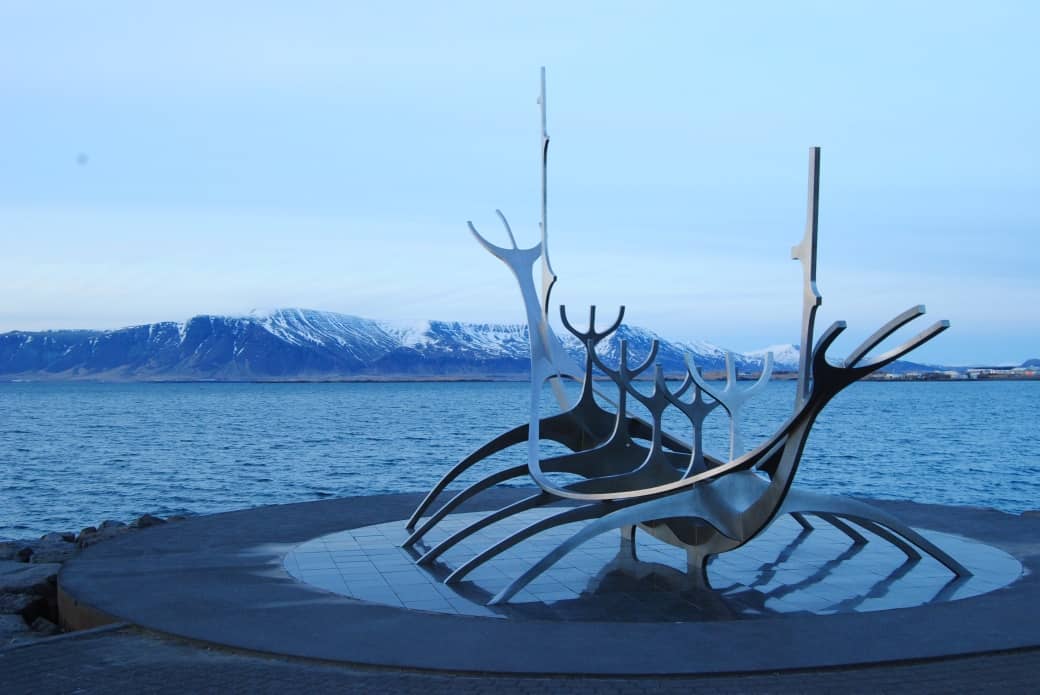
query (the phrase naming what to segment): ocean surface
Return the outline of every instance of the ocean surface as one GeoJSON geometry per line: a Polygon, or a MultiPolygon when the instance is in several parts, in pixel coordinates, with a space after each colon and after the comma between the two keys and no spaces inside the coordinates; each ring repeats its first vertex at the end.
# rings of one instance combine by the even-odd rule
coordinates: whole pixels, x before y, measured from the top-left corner
{"type": "MultiPolygon", "coordinates": [[[[0,538],[29,538],[52,530],[77,530],[105,519],[129,521],[143,514],[199,514],[329,497],[426,490],[461,457],[497,434],[526,420],[527,385],[523,383],[460,383],[178,384],[0,383],[0,538]]],[[[811,434],[795,485],[836,493],[993,507],[1011,512],[1040,508],[1040,382],[867,382],[853,385],[827,407],[811,434]]],[[[768,436],[791,413],[794,383],[774,382],[748,404],[742,425],[748,447],[768,436]]],[[[710,453],[725,454],[728,449],[728,421],[718,408],[707,421],[705,443],[710,453]]],[[[488,460],[463,480],[472,480],[500,467],[524,462],[523,446],[488,460]]],[[[669,427],[686,437],[681,420],[674,419],[669,427]]]]}

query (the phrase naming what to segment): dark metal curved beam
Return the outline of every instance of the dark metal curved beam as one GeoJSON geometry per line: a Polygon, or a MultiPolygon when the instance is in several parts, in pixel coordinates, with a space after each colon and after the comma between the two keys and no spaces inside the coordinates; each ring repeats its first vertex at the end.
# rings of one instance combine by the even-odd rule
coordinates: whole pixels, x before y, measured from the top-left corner
{"type": "Polygon", "coordinates": [[[861,534],[849,525],[833,514],[820,513],[816,515],[844,534],[851,539],[854,545],[862,545],[867,543],[867,539],[861,534]]]}
{"type": "MultiPolygon", "coordinates": [[[[603,443],[613,429],[613,415],[603,409],[603,417],[594,417],[583,419],[571,411],[542,420],[545,439],[559,443],[577,452],[587,450],[603,443]]],[[[489,457],[527,440],[528,425],[521,425],[488,442],[458,463],[438,481],[417,507],[406,524],[406,530],[413,531],[423,515],[448,486],[468,469],[489,457]]],[[[650,440],[652,436],[652,426],[639,418],[627,418],[627,434],[633,438],[650,440]]],[[[684,441],[664,432],[664,444],[682,455],[690,452],[684,441]]],[[[714,464],[719,464],[715,458],[707,457],[714,464]]]]}
{"type": "Polygon", "coordinates": [[[794,511],[823,517],[832,516],[853,522],[896,546],[913,559],[920,559],[919,549],[935,559],[959,577],[971,577],[972,572],[919,533],[890,514],[859,500],[799,490],[788,495],[782,510],[788,513],[794,511]]]}
{"type": "Polygon", "coordinates": [[[917,305],[898,315],[882,326],[853,350],[845,360],[843,366],[848,367],[855,367],[868,352],[897,330],[904,325],[926,313],[925,305],[917,305]]]}
{"type": "Polygon", "coordinates": [[[880,525],[866,519],[855,519],[854,522],[888,542],[903,552],[911,562],[918,562],[921,558],[921,554],[909,543],[901,538],[898,534],[892,532],[880,525]]]}
{"type": "Polygon", "coordinates": [[[428,551],[417,560],[415,564],[424,565],[432,562],[442,554],[455,545],[483,528],[515,514],[549,504],[555,501],[552,496],[544,492],[540,492],[516,502],[485,516],[453,534],[428,551]]]}
{"type": "Polygon", "coordinates": [[[586,520],[600,516],[604,513],[601,503],[573,508],[561,513],[540,520],[506,537],[484,550],[456,569],[445,578],[444,583],[451,584],[458,583],[471,571],[488,560],[498,555],[526,539],[548,529],[574,522],[586,520]]]}
{"type": "Polygon", "coordinates": [[[427,494],[413,513],[406,524],[406,529],[412,531],[418,521],[432,503],[451,482],[475,464],[494,454],[527,440],[529,428],[526,424],[514,428],[489,441],[463,459],[441,478],[427,494]]]}
{"type": "Polygon", "coordinates": [[[480,492],[500,483],[527,475],[527,465],[520,465],[496,472],[471,485],[458,493],[444,504],[403,542],[401,547],[408,548],[412,546],[447,515],[463,503],[480,492]]]}
{"type": "Polygon", "coordinates": [[[803,514],[797,512],[793,512],[789,514],[801,527],[803,532],[810,532],[816,529],[811,522],[808,521],[803,514]]]}
{"type": "MultiPolygon", "coordinates": [[[[605,453],[600,449],[588,450],[549,459],[543,462],[543,469],[551,473],[568,473],[578,475],[610,476],[637,468],[645,458],[648,449],[637,445],[615,444],[611,454],[605,453]]],[[[525,476],[529,469],[523,464],[496,472],[480,480],[461,491],[443,505],[403,542],[401,547],[411,547],[450,513],[463,503],[477,494],[500,483],[525,476]]],[[[679,464],[685,458],[685,454],[669,453],[679,464]]]]}
{"type": "MultiPolygon", "coordinates": [[[[515,594],[565,556],[589,540],[603,533],[630,525],[646,516],[643,508],[648,502],[643,500],[636,502],[630,502],[624,507],[606,514],[600,514],[551,551],[491,599],[488,605],[495,605],[509,601],[515,594]]],[[[577,508],[591,513],[601,510],[604,503],[596,503],[577,508]]],[[[556,517],[550,517],[547,521],[551,521],[556,517]]]]}

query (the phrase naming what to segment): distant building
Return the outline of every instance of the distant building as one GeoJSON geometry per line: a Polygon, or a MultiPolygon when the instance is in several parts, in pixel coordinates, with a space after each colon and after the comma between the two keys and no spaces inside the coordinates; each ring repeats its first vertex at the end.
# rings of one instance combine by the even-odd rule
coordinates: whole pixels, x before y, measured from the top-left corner
{"type": "Polygon", "coordinates": [[[967,370],[967,378],[974,380],[1026,379],[1040,379],[1040,369],[1033,367],[1020,367],[997,367],[973,368],[967,370]]]}

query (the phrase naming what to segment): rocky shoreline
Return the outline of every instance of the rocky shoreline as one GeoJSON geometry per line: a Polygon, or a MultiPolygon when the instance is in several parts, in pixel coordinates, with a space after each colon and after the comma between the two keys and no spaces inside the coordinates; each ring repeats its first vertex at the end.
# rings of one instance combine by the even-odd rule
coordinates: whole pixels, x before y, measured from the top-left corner
{"type": "Polygon", "coordinates": [[[57,597],[57,576],[63,564],[91,545],[150,527],[183,520],[184,516],[171,516],[167,518],[146,514],[129,523],[107,519],[98,525],[85,528],[78,533],[68,532],[54,532],[45,534],[37,540],[16,540],[0,542],[0,648],[62,633],[57,597]]]}

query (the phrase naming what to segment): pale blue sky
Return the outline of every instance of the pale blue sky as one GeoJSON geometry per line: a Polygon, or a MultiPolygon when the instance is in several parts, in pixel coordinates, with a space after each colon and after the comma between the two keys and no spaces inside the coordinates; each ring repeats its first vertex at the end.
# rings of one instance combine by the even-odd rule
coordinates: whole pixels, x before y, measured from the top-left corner
{"type": "Polygon", "coordinates": [[[1035,268],[1040,251],[1040,113],[1037,3],[513,3],[370,4],[334,2],[38,2],[0,5],[0,240],[0,330],[110,326],[297,305],[389,319],[522,320],[518,295],[508,271],[471,241],[465,220],[503,242],[494,209],[503,209],[521,240],[536,240],[538,193],[538,66],[549,70],[550,246],[560,281],[555,299],[572,307],[629,305],[629,320],[673,338],[700,338],[741,351],[798,339],[800,272],[788,253],[804,229],[807,148],[823,146],[819,284],[825,300],[819,321],[847,318],[851,343],[909,305],[927,303],[932,318],[949,318],[955,327],[914,356],[943,363],[1010,362],[1040,355],[1040,289],[1035,268]]]}

